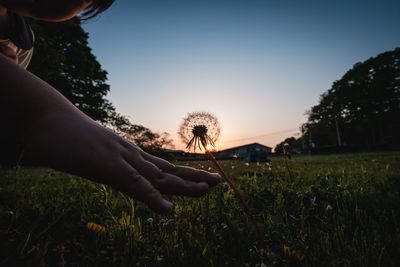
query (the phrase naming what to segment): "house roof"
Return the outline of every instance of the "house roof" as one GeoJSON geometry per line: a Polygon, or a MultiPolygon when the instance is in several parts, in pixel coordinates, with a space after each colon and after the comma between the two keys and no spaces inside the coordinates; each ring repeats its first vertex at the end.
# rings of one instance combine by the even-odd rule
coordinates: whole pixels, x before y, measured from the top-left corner
{"type": "Polygon", "coordinates": [[[230,148],[218,151],[217,153],[220,152],[224,152],[237,149],[256,145],[259,146],[261,146],[268,149],[273,149],[270,147],[266,146],[259,143],[250,143],[252,144],[247,144],[243,145],[230,148]]]}

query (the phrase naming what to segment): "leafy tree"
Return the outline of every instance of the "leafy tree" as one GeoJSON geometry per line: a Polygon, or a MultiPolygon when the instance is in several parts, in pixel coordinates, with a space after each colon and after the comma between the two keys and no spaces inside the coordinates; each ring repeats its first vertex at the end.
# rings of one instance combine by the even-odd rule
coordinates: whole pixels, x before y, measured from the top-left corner
{"type": "Polygon", "coordinates": [[[400,134],[400,47],[395,50],[383,53],[364,62],[355,64],[352,69],[346,72],[340,80],[334,82],[332,86],[328,91],[321,95],[320,100],[318,105],[312,107],[308,114],[308,120],[305,126],[305,133],[313,135],[313,140],[318,146],[337,145],[337,140],[336,127],[338,128],[342,142],[346,144],[368,146],[399,146],[400,142],[399,138],[400,134]]]}
{"type": "Polygon", "coordinates": [[[284,149],[283,148],[286,143],[288,144],[292,153],[296,151],[297,152],[301,152],[302,150],[302,142],[301,138],[290,137],[286,139],[280,143],[276,145],[275,150],[274,148],[275,153],[282,154],[284,153],[284,149]]]}
{"type": "Polygon", "coordinates": [[[116,112],[114,106],[105,98],[111,87],[107,83],[107,73],[101,66],[88,45],[88,34],[84,31],[80,25],[68,23],[49,23],[32,21],[31,23],[35,33],[35,49],[33,58],[29,68],[30,71],[47,82],[62,93],[66,97],[77,107],[93,119],[100,122],[125,138],[135,143],[139,146],[147,150],[153,150],[157,148],[172,146],[172,141],[167,133],[155,133],[143,126],[133,124],[124,116],[116,112]]]}
{"type": "Polygon", "coordinates": [[[111,120],[114,107],[105,97],[110,88],[107,82],[107,72],[103,70],[88,46],[88,34],[82,29],[80,25],[69,23],[59,23],[31,22],[36,36],[34,55],[31,63],[29,67],[30,71],[43,79],[58,90],[82,111],[92,118],[103,123],[107,122],[111,120]]]}
{"type": "Polygon", "coordinates": [[[154,133],[149,129],[141,125],[137,125],[133,124],[124,116],[114,113],[112,123],[107,125],[111,129],[121,136],[130,141],[134,143],[143,149],[150,152],[160,149],[165,148],[173,148],[173,141],[170,137],[168,133],[154,133]]]}

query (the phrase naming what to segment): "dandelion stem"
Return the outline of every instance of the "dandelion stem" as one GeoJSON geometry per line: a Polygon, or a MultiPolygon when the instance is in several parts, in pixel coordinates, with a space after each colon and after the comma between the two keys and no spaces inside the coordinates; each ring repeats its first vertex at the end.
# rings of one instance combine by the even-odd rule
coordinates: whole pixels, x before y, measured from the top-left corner
{"type": "Polygon", "coordinates": [[[206,153],[214,164],[215,166],[218,170],[222,177],[228,184],[232,189],[233,190],[236,197],[240,202],[244,211],[248,216],[255,229],[258,236],[260,243],[260,245],[264,250],[266,253],[267,251],[259,225],[256,220],[253,214],[252,213],[250,208],[246,201],[238,189],[233,180],[230,179],[225,173],[222,168],[217,161],[214,156],[210,151],[206,149],[206,153]]]}
{"type": "Polygon", "coordinates": [[[290,182],[293,182],[294,180],[292,172],[288,162],[288,157],[287,155],[283,156],[285,157],[285,165],[289,175],[290,182]]]}

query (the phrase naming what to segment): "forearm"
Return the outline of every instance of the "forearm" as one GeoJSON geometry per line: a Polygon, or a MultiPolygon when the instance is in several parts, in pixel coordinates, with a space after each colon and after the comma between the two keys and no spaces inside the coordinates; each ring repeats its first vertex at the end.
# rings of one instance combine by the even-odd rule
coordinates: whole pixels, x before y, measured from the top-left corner
{"type": "Polygon", "coordinates": [[[84,115],[70,102],[56,90],[48,84],[15,64],[5,57],[0,54],[0,111],[3,115],[7,126],[21,136],[29,129],[32,124],[52,114],[61,112],[66,113],[72,113],[84,115]]]}

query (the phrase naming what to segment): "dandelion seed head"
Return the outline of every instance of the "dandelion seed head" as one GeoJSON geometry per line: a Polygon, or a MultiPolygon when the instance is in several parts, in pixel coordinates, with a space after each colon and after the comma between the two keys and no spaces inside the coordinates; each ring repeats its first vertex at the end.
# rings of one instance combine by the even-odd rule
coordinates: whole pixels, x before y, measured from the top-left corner
{"type": "Polygon", "coordinates": [[[290,149],[290,145],[288,143],[284,143],[283,148],[285,152],[288,152],[290,149]]]}
{"type": "Polygon", "coordinates": [[[215,116],[209,113],[205,112],[194,112],[189,114],[183,121],[179,129],[178,133],[182,140],[187,146],[185,148],[189,150],[192,149],[196,152],[196,149],[203,150],[211,150],[211,148],[215,148],[215,142],[217,141],[220,134],[220,128],[218,120],[215,116]]]}
{"type": "Polygon", "coordinates": [[[203,136],[207,134],[208,130],[206,126],[204,125],[197,125],[193,127],[192,132],[193,136],[203,136]]]}

